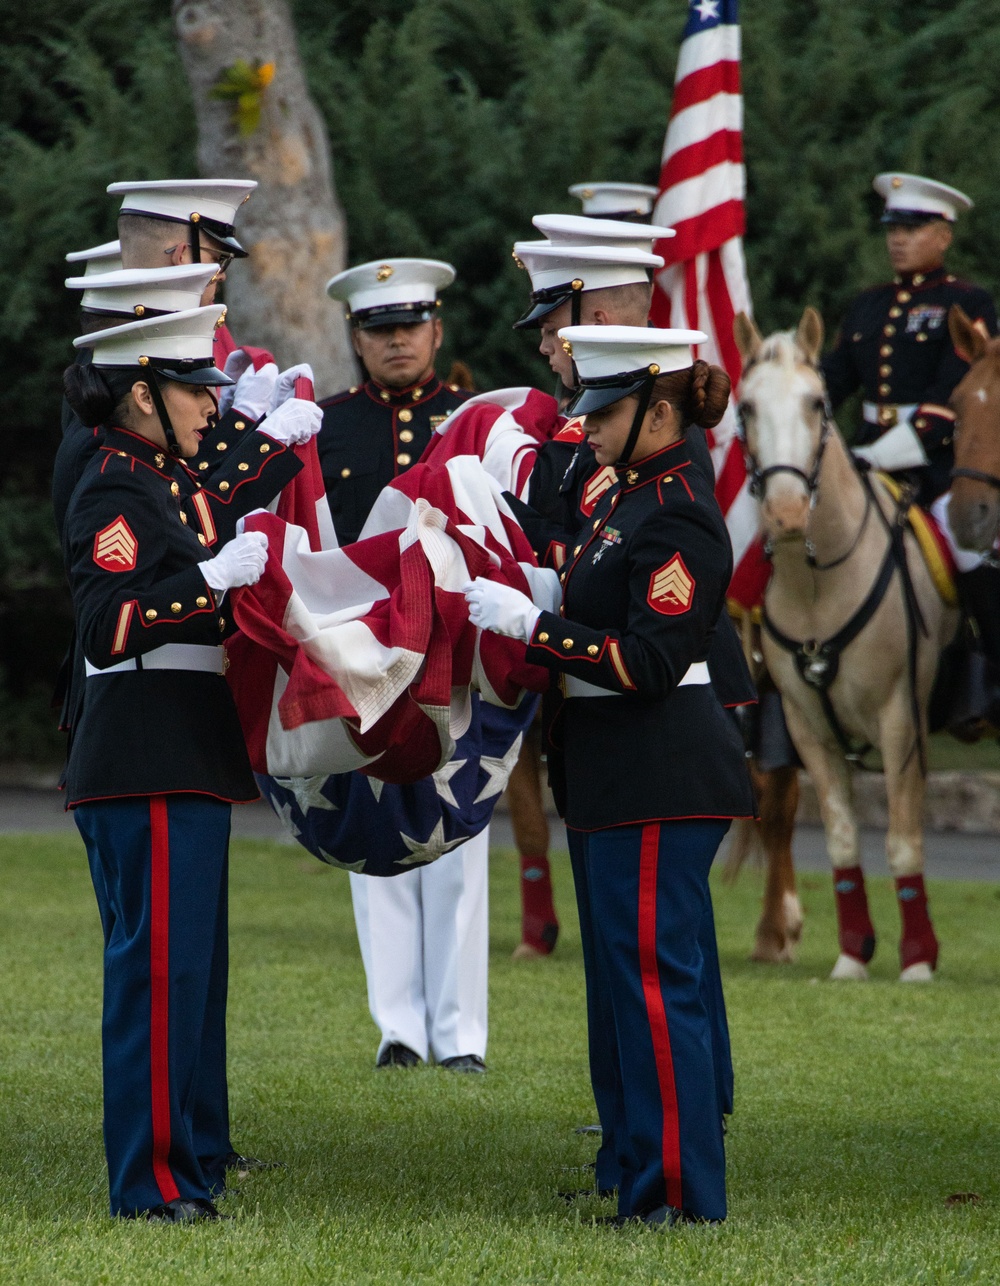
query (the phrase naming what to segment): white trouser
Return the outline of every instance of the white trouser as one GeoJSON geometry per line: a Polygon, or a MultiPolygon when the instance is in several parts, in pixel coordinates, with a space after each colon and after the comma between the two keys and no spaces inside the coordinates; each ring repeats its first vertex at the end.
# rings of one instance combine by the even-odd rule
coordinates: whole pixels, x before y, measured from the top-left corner
{"type": "Polygon", "coordinates": [[[961,573],[972,571],[983,563],[986,555],[959,547],[952,531],[949,517],[950,492],[945,492],[932,503],[930,510],[945,536],[954,558],[957,569],[961,573]]]}
{"type": "Polygon", "coordinates": [[[485,1056],[487,1037],[488,933],[488,865],[489,827],[483,832],[429,865],[389,878],[350,874],[354,913],[367,983],[369,1009],[381,1035],[378,1055],[389,1043],[401,1042],[426,1060],[431,1052],[437,1061],[460,1055],[485,1056]]]}

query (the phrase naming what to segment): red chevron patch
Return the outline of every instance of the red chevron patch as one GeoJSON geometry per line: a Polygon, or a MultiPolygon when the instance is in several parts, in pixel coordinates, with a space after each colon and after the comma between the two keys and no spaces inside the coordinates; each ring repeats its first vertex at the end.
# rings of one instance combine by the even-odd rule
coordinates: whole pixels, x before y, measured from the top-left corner
{"type": "Polygon", "coordinates": [[[580,502],[580,511],[587,517],[591,516],[599,499],[617,480],[617,475],[614,469],[610,467],[604,467],[592,476],[587,482],[584,487],[580,502]]]}
{"type": "Polygon", "coordinates": [[[579,416],[569,419],[553,437],[553,441],[576,443],[582,442],[585,436],[582,428],[584,417],[579,416]]]}
{"type": "Polygon", "coordinates": [[[119,515],[113,522],[96,534],[94,542],[93,558],[95,563],[104,570],[111,572],[127,572],[135,569],[137,558],[137,540],[123,516],[119,515]]]}
{"type": "Polygon", "coordinates": [[[693,597],[696,582],[686,567],[680,553],[677,553],[662,567],[652,574],[648,594],[648,603],[658,612],[665,615],[679,615],[689,610],[693,597]]]}

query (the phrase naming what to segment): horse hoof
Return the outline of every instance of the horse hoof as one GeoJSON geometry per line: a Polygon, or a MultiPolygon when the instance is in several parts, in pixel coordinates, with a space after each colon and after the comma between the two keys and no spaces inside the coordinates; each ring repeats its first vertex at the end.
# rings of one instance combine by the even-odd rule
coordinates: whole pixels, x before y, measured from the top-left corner
{"type": "Polygon", "coordinates": [[[930,964],[926,962],[917,962],[907,967],[900,972],[900,982],[911,982],[924,983],[933,981],[934,974],[930,964]]]}
{"type": "Polygon", "coordinates": [[[866,981],[869,977],[867,966],[862,962],[841,952],[830,975],[830,980],[866,981]]]}

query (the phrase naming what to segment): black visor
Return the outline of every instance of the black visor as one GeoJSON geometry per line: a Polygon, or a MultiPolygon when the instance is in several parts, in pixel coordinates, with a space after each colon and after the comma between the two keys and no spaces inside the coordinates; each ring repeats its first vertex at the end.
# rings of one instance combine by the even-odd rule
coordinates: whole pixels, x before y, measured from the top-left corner
{"type": "Polygon", "coordinates": [[[543,318],[571,299],[576,292],[572,283],[569,282],[531,292],[531,306],[527,312],[514,323],[513,329],[538,328],[543,318]]]}
{"type": "Polygon", "coordinates": [[[225,386],[234,384],[236,381],[217,368],[212,358],[187,360],[152,357],[140,365],[152,369],[158,374],[173,381],[190,385],[225,386]]]}
{"type": "Polygon", "coordinates": [[[565,409],[567,415],[585,415],[604,409],[631,395],[640,393],[644,385],[650,378],[650,372],[648,366],[636,371],[626,372],[596,379],[582,381],[575,396],[565,409]]]}
{"type": "Polygon", "coordinates": [[[940,220],[947,222],[943,215],[936,214],[924,211],[897,209],[887,209],[881,217],[880,224],[889,226],[893,225],[915,227],[940,220]]]}
{"type": "Polygon", "coordinates": [[[433,319],[437,311],[437,300],[416,302],[400,302],[387,304],[352,312],[350,320],[357,329],[417,325],[433,319]]]}

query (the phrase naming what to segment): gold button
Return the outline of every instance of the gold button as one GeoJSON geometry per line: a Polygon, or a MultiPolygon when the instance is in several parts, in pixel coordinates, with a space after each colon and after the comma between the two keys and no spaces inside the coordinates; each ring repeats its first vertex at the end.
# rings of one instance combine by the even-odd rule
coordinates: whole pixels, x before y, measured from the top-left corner
{"type": "Polygon", "coordinates": [[[947,436],[942,439],[942,444],[946,446],[951,444],[952,440],[951,436],[947,436]]]}
{"type": "Polygon", "coordinates": [[[450,383],[448,386],[452,392],[456,392],[460,391],[458,383],[450,383]]]}
{"type": "Polygon", "coordinates": [[[398,417],[401,422],[408,423],[413,419],[413,412],[408,408],[404,408],[399,411],[398,417]]]}
{"type": "Polygon", "coordinates": [[[146,620],[151,621],[157,619],[158,614],[156,610],[152,609],[148,609],[144,614],[146,620]]]}
{"type": "Polygon", "coordinates": [[[880,356],[885,357],[891,356],[893,350],[892,346],[888,344],[884,344],[880,349],[880,356]]]}
{"type": "Polygon", "coordinates": [[[878,386],[878,390],[880,395],[885,396],[889,395],[891,391],[891,387],[888,383],[883,383],[878,386]]]}
{"type": "Polygon", "coordinates": [[[349,394],[352,395],[356,394],[358,391],[358,386],[351,386],[349,389],[349,394]]]}
{"type": "Polygon", "coordinates": [[[884,378],[890,376],[892,372],[892,367],[888,364],[884,364],[880,366],[879,371],[880,376],[884,378]]]}
{"type": "Polygon", "coordinates": [[[186,525],[188,522],[188,518],[186,513],[182,509],[179,514],[179,517],[182,523],[186,525]]]}
{"type": "Polygon", "coordinates": [[[566,638],[562,641],[562,645],[565,650],[569,650],[573,648],[574,642],[572,638],[566,638]]]}
{"type": "Polygon", "coordinates": [[[579,555],[581,551],[582,545],[577,545],[574,550],[574,557],[579,555]]]}
{"type": "Polygon", "coordinates": [[[928,334],[922,331],[917,333],[916,338],[916,342],[927,342],[928,338],[928,334]]]}
{"type": "Polygon", "coordinates": [[[911,292],[904,290],[898,292],[897,297],[897,302],[903,304],[910,302],[912,297],[911,292]]]}
{"type": "Polygon", "coordinates": [[[179,602],[173,602],[170,606],[171,613],[178,614],[182,611],[182,604],[179,602]]]}
{"type": "Polygon", "coordinates": [[[175,497],[180,494],[180,488],[177,482],[173,481],[170,485],[170,490],[171,494],[175,497]]]}
{"type": "Polygon", "coordinates": [[[916,286],[922,285],[925,279],[925,275],[921,273],[916,273],[913,278],[913,284],[916,286]]]}
{"type": "Polygon", "coordinates": [[[403,452],[398,454],[396,458],[398,464],[402,466],[408,466],[411,462],[412,457],[409,453],[403,452]]]}
{"type": "Polygon", "coordinates": [[[927,420],[923,417],[918,417],[914,422],[915,427],[919,430],[924,430],[927,426],[927,420]]]}
{"type": "Polygon", "coordinates": [[[128,454],[124,451],[119,451],[118,450],[117,455],[124,458],[128,454]]]}
{"type": "Polygon", "coordinates": [[[404,443],[409,443],[413,441],[414,435],[412,430],[408,429],[404,429],[399,434],[399,439],[404,443]]]}
{"type": "Polygon", "coordinates": [[[204,608],[208,606],[208,602],[207,598],[203,596],[196,597],[196,606],[199,608],[204,608]]]}
{"type": "Polygon", "coordinates": [[[902,309],[896,305],[893,305],[889,310],[889,316],[892,318],[899,318],[902,314],[902,309]]]}
{"type": "Polygon", "coordinates": [[[260,446],[260,453],[265,454],[269,452],[271,448],[266,442],[260,446]]]}
{"type": "Polygon", "coordinates": [[[599,649],[597,645],[592,644],[588,646],[587,651],[589,655],[594,656],[598,655],[599,649]]]}
{"type": "Polygon", "coordinates": [[[154,458],[154,462],[158,468],[163,468],[165,463],[165,458],[163,454],[157,453],[154,458]]]}
{"type": "Polygon", "coordinates": [[[542,631],[538,636],[538,641],[543,644],[548,642],[549,638],[549,633],[542,631]]]}
{"type": "Polygon", "coordinates": [[[244,472],[249,471],[249,465],[245,462],[240,462],[237,467],[239,471],[244,472]]]}
{"type": "Polygon", "coordinates": [[[412,396],[414,400],[419,400],[423,395],[424,390],[421,388],[417,388],[412,392],[412,396]]]}
{"type": "Polygon", "coordinates": [[[351,469],[348,467],[344,467],[340,473],[341,478],[345,479],[351,477],[351,469]]]}
{"type": "Polygon", "coordinates": [[[896,327],[891,324],[887,324],[883,329],[884,336],[891,337],[896,333],[896,327]]]}
{"type": "Polygon", "coordinates": [[[390,394],[387,390],[383,390],[379,393],[382,400],[387,402],[390,398],[390,394]]]}
{"type": "Polygon", "coordinates": [[[246,425],[243,420],[236,421],[234,426],[236,430],[241,430],[245,429],[246,425]]]}
{"type": "Polygon", "coordinates": [[[198,533],[197,537],[199,542],[203,546],[207,546],[207,541],[203,533],[198,533]]]}
{"type": "Polygon", "coordinates": [[[853,342],[859,342],[863,337],[863,332],[855,332],[852,337],[853,342]]]}
{"type": "Polygon", "coordinates": [[[216,447],[217,451],[223,451],[227,449],[227,443],[221,440],[216,447]]]}
{"type": "Polygon", "coordinates": [[[199,463],[198,468],[201,472],[207,470],[209,466],[207,461],[202,461],[204,462],[199,463]]]}
{"type": "Polygon", "coordinates": [[[224,480],[219,483],[219,489],[221,492],[225,492],[229,490],[231,484],[227,481],[224,480]]]}
{"type": "Polygon", "coordinates": [[[599,528],[600,524],[600,520],[594,520],[592,527],[595,532],[599,528]]]}
{"type": "Polygon", "coordinates": [[[226,623],[225,618],[219,617],[219,629],[221,633],[225,629],[226,623]]]}

